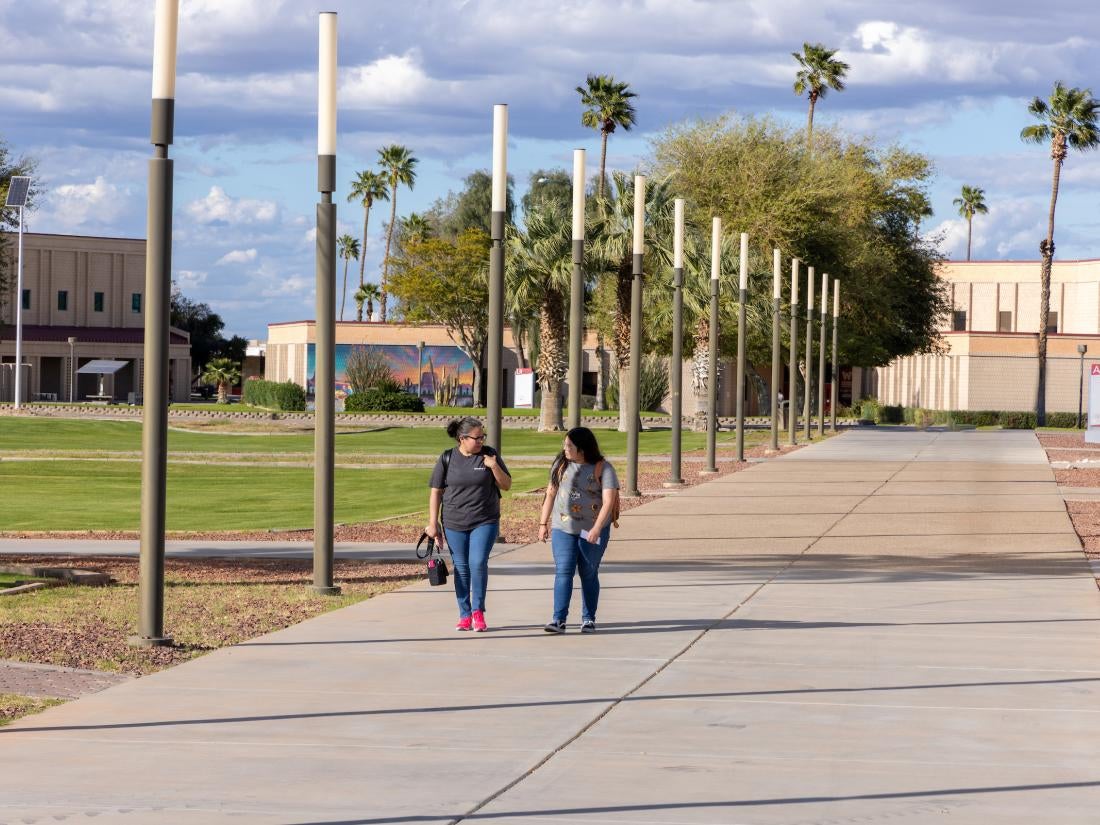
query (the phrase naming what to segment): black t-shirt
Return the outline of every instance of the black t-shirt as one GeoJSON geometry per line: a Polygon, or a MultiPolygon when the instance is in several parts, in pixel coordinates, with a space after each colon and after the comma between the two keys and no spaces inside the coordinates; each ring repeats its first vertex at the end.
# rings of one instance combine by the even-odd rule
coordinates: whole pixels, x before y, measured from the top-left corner
{"type": "Polygon", "coordinates": [[[494,449],[484,445],[479,453],[466,456],[457,448],[451,449],[445,484],[442,457],[438,458],[428,483],[431,488],[443,488],[443,500],[442,519],[444,526],[457,530],[471,530],[483,524],[500,521],[500,496],[492,471],[484,466],[484,456],[497,455],[498,466],[510,476],[506,466],[494,449]]]}

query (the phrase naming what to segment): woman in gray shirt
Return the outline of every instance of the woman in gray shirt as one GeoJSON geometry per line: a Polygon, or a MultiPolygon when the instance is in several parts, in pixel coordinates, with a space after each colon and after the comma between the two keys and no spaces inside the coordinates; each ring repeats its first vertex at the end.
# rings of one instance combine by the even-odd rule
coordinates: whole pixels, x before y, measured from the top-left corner
{"type": "Polygon", "coordinates": [[[569,431],[564,440],[562,453],[554,460],[540,518],[539,541],[550,539],[555,565],[554,606],[553,618],[543,629],[549,633],[564,633],[575,575],[579,571],[582,594],[582,633],[594,632],[599,590],[598,570],[610,538],[611,524],[617,517],[619,483],[614,470],[601,454],[596,438],[589,428],[579,427],[569,431]]]}
{"type": "Polygon", "coordinates": [[[430,479],[429,518],[425,533],[449,547],[454,566],[454,582],[459,614],[456,630],[484,632],[487,628],[484,616],[489,554],[499,532],[501,491],[510,489],[512,481],[506,465],[493,448],[484,446],[485,436],[481,422],[475,417],[452,420],[447,427],[447,434],[456,440],[457,446],[444,452],[437,461],[430,479]],[[442,505],[442,531],[439,525],[442,505]]]}

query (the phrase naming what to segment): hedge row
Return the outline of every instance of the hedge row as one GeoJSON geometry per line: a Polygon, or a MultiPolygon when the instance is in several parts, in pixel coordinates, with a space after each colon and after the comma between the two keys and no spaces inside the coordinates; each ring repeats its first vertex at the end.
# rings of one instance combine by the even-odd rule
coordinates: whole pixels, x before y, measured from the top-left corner
{"type": "Polygon", "coordinates": [[[350,394],[345,400],[344,405],[345,412],[368,412],[383,411],[406,412],[424,412],[425,408],[422,399],[412,394],[402,391],[388,391],[384,389],[370,389],[363,392],[350,394]]]}
{"type": "MultiPolygon", "coordinates": [[[[881,405],[873,399],[865,399],[859,403],[859,417],[863,420],[886,424],[912,424],[920,426],[939,425],[955,426],[959,425],[986,426],[1000,426],[1006,429],[1034,429],[1036,425],[1036,414],[1031,411],[1004,411],[986,410],[974,411],[960,410],[948,411],[890,405],[881,405]]],[[[1077,414],[1068,412],[1048,412],[1046,416],[1046,426],[1071,428],[1077,426],[1077,414]]]]}
{"type": "Polygon", "coordinates": [[[306,411],[306,395],[304,389],[295,382],[273,382],[260,379],[251,379],[246,381],[243,389],[242,402],[254,406],[268,409],[286,411],[306,411]]]}

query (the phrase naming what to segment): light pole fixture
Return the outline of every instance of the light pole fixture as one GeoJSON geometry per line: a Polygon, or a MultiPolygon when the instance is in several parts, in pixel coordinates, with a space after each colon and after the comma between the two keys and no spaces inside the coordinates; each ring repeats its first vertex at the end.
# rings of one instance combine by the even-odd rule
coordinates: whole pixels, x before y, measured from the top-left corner
{"type": "Polygon", "coordinates": [[[720,217],[714,216],[712,222],[710,296],[710,314],[708,348],[708,375],[707,388],[708,392],[707,415],[707,462],[704,474],[717,474],[716,459],[718,361],[719,293],[721,262],[722,228],[720,217]]]}
{"type": "Polygon", "coordinates": [[[164,632],[164,569],[166,514],[167,417],[169,400],[169,346],[173,189],[173,162],[168,156],[168,147],[173,143],[178,15],[178,0],[156,0],[152,88],[151,141],[155,148],[148,167],[147,234],[145,301],[142,468],[139,586],[140,612],[138,634],[130,643],[141,647],[170,646],[174,640],[164,632]]]}
{"type": "Polygon", "coordinates": [[[23,257],[24,211],[29,194],[30,176],[12,176],[10,180],[5,206],[18,209],[17,275],[16,298],[16,345],[14,373],[14,409],[20,409],[22,402],[22,311],[23,279],[23,257]]]}
{"type": "Polygon", "coordinates": [[[572,276],[570,288],[569,366],[568,425],[570,429],[581,426],[582,369],[584,329],[584,275],[585,213],[585,177],[586,153],[584,149],[575,149],[573,153],[572,276]]]}
{"type": "Polygon", "coordinates": [[[496,104],[493,111],[492,170],[488,299],[487,382],[486,399],[487,403],[486,426],[487,444],[499,451],[501,447],[502,405],[502,363],[504,308],[504,241],[507,194],[507,154],[508,108],[506,104],[496,104]]]}
{"type": "Polygon", "coordinates": [[[69,404],[74,403],[75,389],[77,378],[75,355],[75,348],[78,338],[70,336],[67,340],[70,350],[70,383],[69,404]]]}
{"type": "Polygon", "coordinates": [[[823,438],[825,431],[824,401],[825,397],[825,368],[826,358],[825,354],[828,302],[828,274],[822,273],[819,343],[818,397],[818,436],[823,438]]]}
{"type": "Polygon", "coordinates": [[[798,372],[797,368],[798,352],[797,334],[798,330],[798,288],[799,262],[798,258],[793,258],[791,265],[791,301],[790,322],[788,415],[789,444],[793,446],[797,444],[798,410],[797,402],[798,398],[798,372]]]}
{"type": "Polygon", "coordinates": [[[331,198],[336,186],[337,86],[337,15],[333,11],[319,14],[318,87],[318,189],[321,197],[316,207],[316,312],[314,510],[314,529],[313,590],[320,595],[336,595],[341,589],[334,585],[334,467],[335,405],[335,298],[337,209],[331,198]]]}
{"type": "Polygon", "coordinates": [[[832,370],[831,393],[831,429],[834,435],[837,431],[837,416],[839,376],[838,345],[839,294],[839,280],[833,280],[833,314],[832,337],[832,370]]]}
{"type": "Polygon", "coordinates": [[[806,316],[806,328],[804,398],[804,435],[807,440],[812,440],[812,399],[813,395],[812,386],[812,362],[813,354],[812,323],[814,296],[815,268],[808,266],[806,316]]]}
{"type": "Polygon", "coordinates": [[[642,175],[635,175],[634,182],[633,252],[631,304],[630,355],[627,393],[620,392],[620,405],[625,393],[627,405],[627,462],[626,495],[636,497],[641,495],[637,482],[637,472],[640,424],[640,385],[643,283],[646,178],[642,175]]]}
{"type": "Polygon", "coordinates": [[[773,248],[773,313],[772,336],[772,366],[771,389],[771,449],[776,452],[779,448],[779,418],[778,413],[780,372],[780,308],[781,276],[781,253],[779,248],[773,248]]]}
{"type": "Polygon", "coordinates": [[[1083,419],[1083,397],[1084,375],[1084,360],[1087,349],[1087,345],[1082,343],[1077,345],[1077,349],[1080,359],[1079,382],[1079,400],[1077,420],[1077,428],[1081,430],[1083,419]]]}
{"type": "Polygon", "coordinates": [[[422,371],[423,367],[423,354],[425,346],[425,341],[419,341],[417,345],[418,357],[417,388],[417,397],[423,399],[422,371]]]}
{"type": "Polygon", "coordinates": [[[747,233],[740,234],[739,295],[737,357],[736,418],[736,450],[738,462],[744,462],[744,410],[746,355],[746,305],[748,297],[748,249],[749,237],[747,233]]]}
{"type": "Polygon", "coordinates": [[[671,476],[664,486],[675,487],[683,485],[682,470],[682,379],[683,299],[683,265],[685,199],[674,199],[674,205],[673,308],[673,328],[671,366],[670,407],[672,432],[671,447],[671,476]]]}

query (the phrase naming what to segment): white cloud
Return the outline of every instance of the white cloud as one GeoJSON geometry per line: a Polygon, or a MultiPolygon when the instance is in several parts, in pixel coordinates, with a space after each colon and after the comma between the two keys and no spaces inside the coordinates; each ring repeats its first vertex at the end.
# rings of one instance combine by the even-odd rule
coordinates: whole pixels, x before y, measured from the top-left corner
{"type": "Polygon", "coordinates": [[[208,275],[206,271],[182,270],[177,270],[175,280],[176,283],[181,290],[186,290],[195,289],[202,285],[206,282],[208,275]]]}
{"type": "Polygon", "coordinates": [[[40,228],[66,232],[84,231],[110,225],[120,217],[126,209],[129,192],[110,183],[102,176],[98,176],[93,183],[81,184],[66,184],[58,186],[47,194],[45,208],[36,216],[36,222],[40,228]]]}
{"type": "MultiPolygon", "coordinates": [[[[972,256],[974,260],[1014,258],[1038,259],[1038,242],[1045,234],[1045,213],[1042,203],[1024,198],[1007,198],[991,201],[987,198],[989,213],[975,216],[973,222],[972,256]]],[[[942,233],[941,250],[954,260],[966,260],[967,223],[965,219],[958,217],[943,220],[925,235],[931,238],[942,233]]]]}
{"type": "Polygon", "coordinates": [[[223,255],[215,264],[217,266],[238,263],[248,263],[256,260],[258,253],[257,249],[253,248],[243,250],[234,250],[223,255]]]}
{"type": "Polygon", "coordinates": [[[277,203],[273,201],[249,199],[245,198],[235,199],[231,197],[219,186],[212,186],[206,197],[188,203],[185,207],[185,211],[192,219],[201,224],[210,224],[247,225],[272,222],[277,218],[279,210],[277,203]]]}

